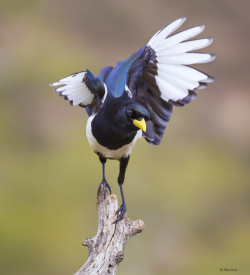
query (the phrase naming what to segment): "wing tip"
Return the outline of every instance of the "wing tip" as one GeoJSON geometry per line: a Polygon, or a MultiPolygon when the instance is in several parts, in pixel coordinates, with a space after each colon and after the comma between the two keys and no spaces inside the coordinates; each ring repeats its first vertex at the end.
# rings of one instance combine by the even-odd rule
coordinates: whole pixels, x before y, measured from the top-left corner
{"type": "Polygon", "coordinates": [[[207,46],[211,45],[212,44],[214,39],[212,38],[214,37],[209,37],[207,38],[208,42],[207,46]]]}
{"type": "Polygon", "coordinates": [[[210,62],[216,59],[216,54],[210,54],[210,59],[206,62],[210,62]]]}
{"type": "MultiPolygon", "coordinates": [[[[209,46],[213,43],[213,38],[211,37],[206,38],[200,39],[206,41],[206,43],[204,43],[204,45],[198,49],[202,49],[205,48],[209,46]]],[[[196,50],[195,48],[194,50],[196,50]]]]}
{"type": "Polygon", "coordinates": [[[179,25],[180,24],[181,25],[185,22],[187,18],[185,17],[186,16],[182,17],[176,20],[176,21],[180,21],[179,25]]]}
{"type": "Polygon", "coordinates": [[[209,57],[204,59],[202,60],[198,61],[200,62],[191,63],[194,64],[200,64],[212,62],[214,59],[215,61],[216,55],[217,54],[202,53],[193,53],[195,54],[199,54],[204,56],[205,58],[204,54],[205,55],[209,57]]]}
{"type": "Polygon", "coordinates": [[[61,84],[57,81],[58,82],[50,83],[49,86],[51,87],[55,87],[60,85],[61,84]]]}
{"type": "Polygon", "coordinates": [[[216,59],[216,54],[211,54],[211,56],[213,60],[216,59]]]}
{"type": "Polygon", "coordinates": [[[174,21],[166,26],[161,30],[163,30],[167,27],[173,24],[177,24],[174,28],[172,32],[173,32],[181,27],[186,20],[187,19],[184,15],[184,17],[182,17],[174,21]]]}
{"type": "Polygon", "coordinates": [[[209,77],[203,82],[208,83],[212,83],[216,80],[215,79],[213,76],[207,75],[209,77]]]}
{"type": "Polygon", "coordinates": [[[205,29],[205,25],[203,24],[199,26],[201,30],[201,32],[205,29]]]}

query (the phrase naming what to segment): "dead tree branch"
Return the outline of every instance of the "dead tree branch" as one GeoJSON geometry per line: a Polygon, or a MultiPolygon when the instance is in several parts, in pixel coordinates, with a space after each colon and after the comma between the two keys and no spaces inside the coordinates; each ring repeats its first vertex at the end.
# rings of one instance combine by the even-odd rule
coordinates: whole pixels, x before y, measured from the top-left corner
{"type": "Polygon", "coordinates": [[[98,195],[98,213],[99,217],[98,222],[98,231],[96,236],[92,238],[88,238],[83,242],[83,246],[87,246],[89,254],[86,262],[78,271],[75,275],[106,274],[115,274],[119,264],[124,259],[124,248],[129,238],[136,234],[141,232],[144,228],[144,224],[142,220],[131,221],[126,214],[123,220],[120,221],[116,224],[113,223],[117,217],[115,213],[118,208],[118,203],[116,195],[112,194],[107,194],[106,199],[102,196],[102,187],[98,195]]]}

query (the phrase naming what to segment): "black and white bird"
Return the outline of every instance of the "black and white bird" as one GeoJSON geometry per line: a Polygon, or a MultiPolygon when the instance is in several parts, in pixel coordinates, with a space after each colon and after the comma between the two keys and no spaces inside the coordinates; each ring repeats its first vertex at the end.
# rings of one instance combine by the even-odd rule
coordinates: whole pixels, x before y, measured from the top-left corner
{"type": "Polygon", "coordinates": [[[183,106],[196,98],[196,90],[205,88],[209,82],[213,82],[213,78],[206,74],[189,66],[190,65],[209,62],[215,59],[215,54],[192,52],[209,46],[212,42],[212,38],[189,40],[204,31],[204,25],[194,27],[177,33],[174,32],[182,25],[186,18],[180,18],[157,32],[143,47],[128,58],[120,62],[114,67],[104,67],[96,77],[88,70],[73,74],[50,85],[56,87],[55,91],[65,99],[70,101],[71,105],[85,108],[89,116],[86,129],[86,134],[90,144],[102,163],[102,181],[97,189],[103,186],[104,197],[108,189],[111,193],[111,189],[105,178],[105,164],[107,159],[120,160],[120,169],[118,179],[122,199],[122,203],[117,212],[116,223],[123,218],[126,212],[126,206],[123,191],[123,183],[132,148],[138,139],[143,137],[151,144],[156,145],[160,144],[163,134],[171,116],[173,106],[183,106]]]}

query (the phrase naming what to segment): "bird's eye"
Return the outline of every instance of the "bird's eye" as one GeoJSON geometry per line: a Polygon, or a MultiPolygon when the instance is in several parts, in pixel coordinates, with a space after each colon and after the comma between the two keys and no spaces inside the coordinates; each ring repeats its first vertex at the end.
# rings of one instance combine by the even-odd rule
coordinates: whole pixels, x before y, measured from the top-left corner
{"type": "Polygon", "coordinates": [[[131,118],[133,114],[133,111],[131,109],[127,109],[127,113],[129,118],[131,118]]]}

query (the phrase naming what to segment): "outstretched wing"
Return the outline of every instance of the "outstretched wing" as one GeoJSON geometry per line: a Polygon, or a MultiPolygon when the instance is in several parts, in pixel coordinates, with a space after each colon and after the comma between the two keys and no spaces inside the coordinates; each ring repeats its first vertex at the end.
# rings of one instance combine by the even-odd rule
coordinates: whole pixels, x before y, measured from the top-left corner
{"type": "Polygon", "coordinates": [[[81,72],[72,74],[54,83],[50,84],[50,86],[55,87],[60,87],[55,89],[55,92],[62,96],[65,100],[69,100],[70,104],[73,106],[87,107],[87,111],[89,115],[95,112],[101,108],[104,101],[107,93],[107,89],[106,85],[102,82],[100,78],[94,76],[91,72],[87,70],[87,72],[81,72]]]}
{"type": "Polygon", "coordinates": [[[175,31],[183,24],[186,18],[180,18],[159,31],[152,37],[140,55],[131,66],[128,73],[127,86],[131,93],[135,101],[143,105],[149,110],[151,117],[147,124],[147,132],[143,134],[147,141],[153,144],[159,144],[162,138],[165,129],[169,121],[172,111],[173,105],[179,106],[183,106],[193,100],[196,96],[195,90],[204,88],[208,83],[213,81],[213,78],[208,75],[189,66],[189,65],[208,62],[212,61],[216,56],[205,53],[190,53],[190,51],[201,49],[213,43],[211,38],[186,41],[203,32],[204,26],[197,26],[170,36],[175,31]]]}

